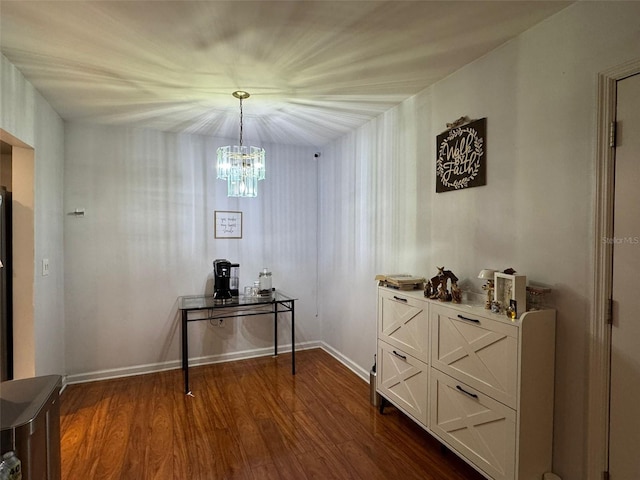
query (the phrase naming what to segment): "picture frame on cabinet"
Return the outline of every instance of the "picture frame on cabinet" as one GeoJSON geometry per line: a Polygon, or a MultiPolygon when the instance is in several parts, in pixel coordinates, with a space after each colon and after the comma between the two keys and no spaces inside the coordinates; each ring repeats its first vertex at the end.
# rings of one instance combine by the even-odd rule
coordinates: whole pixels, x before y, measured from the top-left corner
{"type": "Polygon", "coordinates": [[[519,318],[521,314],[526,312],[526,275],[514,274],[509,274],[498,272],[494,272],[494,302],[499,302],[500,306],[500,311],[504,312],[515,300],[516,318],[519,318]]]}

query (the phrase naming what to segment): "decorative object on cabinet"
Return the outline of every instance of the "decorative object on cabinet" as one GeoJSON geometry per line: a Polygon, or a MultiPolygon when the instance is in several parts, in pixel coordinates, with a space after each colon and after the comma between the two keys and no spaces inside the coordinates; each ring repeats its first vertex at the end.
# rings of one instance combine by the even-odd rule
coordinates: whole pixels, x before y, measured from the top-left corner
{"type": "Polygon", "coordinates": [[[499,314],[502,308],[502,304],[500,302],[496,301],[492,301],[491,304],[491,308],[490,308],[493,313],[499,314]]]}
{"type": "Polygon", "coordinates": [[[242,211],[214,211],[214,237],[217,239],[225,238],[230,239],[242,239],[242,211]]]}
{"type": "Polygon", "coordinates": [[[486,280],[486,283],[481,288],[487,292],[487,298],[485,304],[485,309],[491,309],[491,305],[493,300],[494,282],[494,275],[497,270],[489,269],[484,269],[479,273],[478,278],[486,280]]]}
{"type": "Polygon", "coordinates": [[[457,283],[457,281],[452,281],[451,284],[451,292],[452,302],[455,303],[461,303],[462,299],[462,292],[457,283]]]}
{"type": "Polygon", "coordinates": [[[494,480],[528,480],[541,478],[552,469],[555,339],[555,310],[524,311],[519,319],[511,320],[487,311],[483,305],[447,304],[425,298],[418,292],[401,292],[378,286],[378,309],[377,390],[380,395],[380,413],[388,405],[393,405],[485,476],[494,480]]]}
{"type": "Polygon", "coordinates": [[[486,185],[486,117],[472,122],[466,117],[462,117],[447,126],[447,130],[437,136],[436,167],[436,193],[449,191],[486,185]]]}
{"type": "Polygon", "coordinates": [[[551,288],[546,287],[542,287],[530,285],[526,287],[527,293],[527,310],[538,310],[544,308],[546,300],[546,295],[551,292],[551,288]]]}
{"type": "Polygon", "coordinates": [[[441,301],[452,301],[452,294],[450,293],[448,283],[451,282],[452,286],[455,282],[457,288],[458,277],[449,270],[445,270],[444,266],[442,267],[436,267],[438,270],[438,274],[430,279],[425,286],[424,296],[433,299],[437,299],[441,301]]]}
{"type": "Polygon", "coordinates": [[[526,276],[518,274],[511,274],[496,272],[494,274],[494,301],[499,302],[501,311],[505,311],[512,303],[512,299],[515,303],[514,307],[516,312],[515,317],[519,318],[522,312],[526,312],[526,276]]]}
{"type": "Polygon", "coordinates": [[[401,290],[422,290],[424,287],[425,278],[414,276],[407,274],[389,274],[385,275],[376,275],[375,280],[378,281],[380,286],[385,286],[401,290]]]}

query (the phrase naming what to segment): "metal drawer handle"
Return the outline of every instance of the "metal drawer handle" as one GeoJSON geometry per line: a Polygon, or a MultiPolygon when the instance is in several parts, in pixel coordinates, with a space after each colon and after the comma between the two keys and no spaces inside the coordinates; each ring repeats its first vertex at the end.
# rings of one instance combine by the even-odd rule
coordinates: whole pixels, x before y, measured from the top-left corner
{"type": "Polygon", "coordinates": [[[476,323],[480,323],[480,320],[475,319],[466,317],[462,315],[457,315],[458,318],[463,320],[476,323]]]}
{"type": "Polygon", "coordinates": [[[393,299],[394,298],[396,300],[401,301],[406,303],[407,301],[407,299],[406,298],[398,297],[394,295],[393,299]]]}
{"type": "Polygon", "coordinates": [[[402,359],[406,361],[406,356],[400,354],[394,350],[393,349],[393,354],[402,359]]]}
{"type": "Polygon", "coordinates": [[[458,385],[457,384],[456,388],[463,393],[473,398],[478,399],[478,395],[467,391],[460,386],[458,385]]]}

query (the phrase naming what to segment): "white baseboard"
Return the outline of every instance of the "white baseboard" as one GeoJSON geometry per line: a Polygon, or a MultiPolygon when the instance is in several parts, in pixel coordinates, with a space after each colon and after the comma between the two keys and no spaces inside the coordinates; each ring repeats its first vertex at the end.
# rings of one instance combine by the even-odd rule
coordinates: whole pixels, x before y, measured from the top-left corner
{"type": "MultiPolygon", "coordinates": [[[[63,376],[63,384],[62,391],[69,385],[152,373],[181,368],[181,360],[171,360],[171,361],[120,368],[103,370],[63,376]]],[[[272,355],[273,351],[272,347],[263,348],[191,358],[189,362],[189,367],[240,360],[272,355]]],[[[319,348],[324,350],[368,383],[369,379],[369,373],[350,359],[324,342],[314,341],[296,344],[296,351],[319,348]]],[[[278,347],[281,353],[287,353],[291,351],[291,344],[278,347]]]]}
{"type": "Polygon", "coordinates": [[[368,383],[369,383],[369,372],[363,368],[358,365],[340,352],[323,342],[318,342],[321,344],[320,347],[339,361],[368,383]]]}
{"type": "MultiPolygon", "coordinates": [[[[181,360],[173,360],[165,362],[161,362],[150,364],[144,364],[135,366],[104,370],[68,375],[63,378],[63,389],[67,385],[118,378],[152,373],[181,368],[181,360]]],[[[263,348],[190,358],[189,363],[189,367],[233,361],[272,355],[273,353],[273,347],[263,348]]],[[[296,351],[317,348],[323,348],[322,342],[305,342],[296,345],[296,351]]],[[[278,351],[281,353],[286,353],[291,351],[291,344],[279,346],[278,351]]]]}

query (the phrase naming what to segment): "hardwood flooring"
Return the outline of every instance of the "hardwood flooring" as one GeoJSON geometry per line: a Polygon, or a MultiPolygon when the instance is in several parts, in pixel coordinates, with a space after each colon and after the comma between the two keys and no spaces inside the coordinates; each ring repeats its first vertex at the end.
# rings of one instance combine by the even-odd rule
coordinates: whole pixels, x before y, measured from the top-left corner
{"type": "Polygon", "coordinates": [[[436,440],[393,407],[387,407],[383,416],[369,402],[369,385],[322,349],[296,352],[297,374],[291,375],[289,354],[190,368],[190,385],[195,397],[184,396],[181,370],[68,386],[61,396],[61,455],[63,480],[114,479],[129,480],[300,479],[481,480],[481,476],[452,453],[444,452],[436,440]]]}

